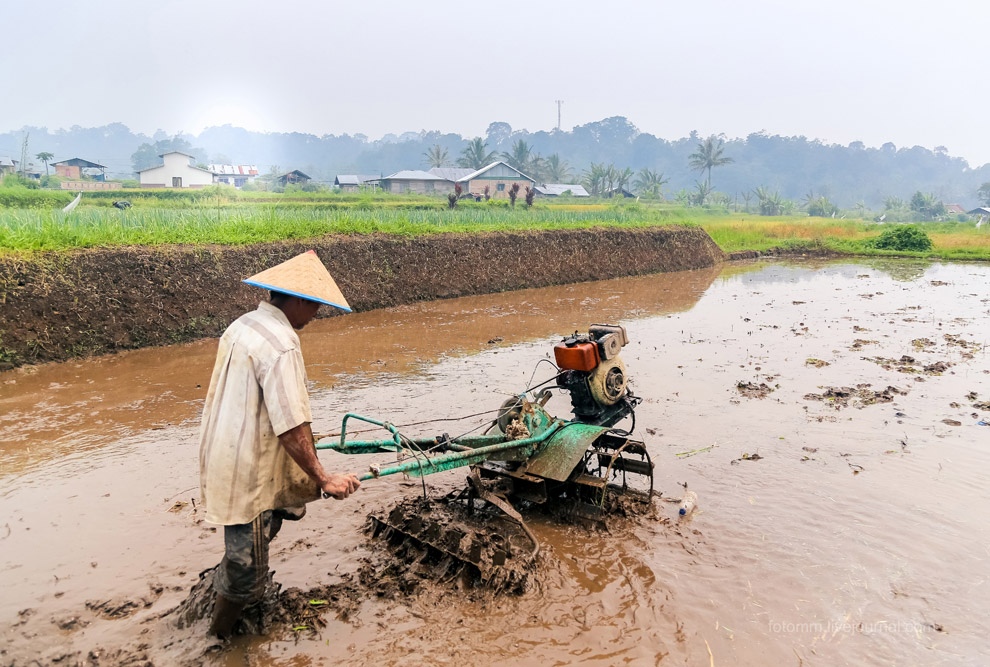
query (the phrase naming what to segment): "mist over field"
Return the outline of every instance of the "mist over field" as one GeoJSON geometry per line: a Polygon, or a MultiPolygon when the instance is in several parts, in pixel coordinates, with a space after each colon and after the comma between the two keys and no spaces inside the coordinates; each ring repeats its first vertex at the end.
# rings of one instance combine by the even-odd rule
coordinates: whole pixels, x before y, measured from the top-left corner
{"type": "Polygon", "coordinates": [[[424,153],[437,148],[453,166],[470,140],[480,137],[497,158],[524,142],[530,156],[557,157],[568,169],[554,172],[555,180],[579,181],[596,164],[662,175],[664,197],[705,186],[735,201],[761,187],[796,202],[823,196],[843,209],[858,205],[876,210],[890,197],[906,200],[918,192],[970,209],[983,201],[976,191],[990,179],[990,135],[985,130],[989,94],[981,84],[985,60],[980,43],[966,28],[990,22],[990,4],[964,0],[888,2],[837,0],[827,6],[771,0],[755,4],[718,0],[702,3],[620,2],[608,8],[583,0],[566,5],[507,0],[497,7],[441,1],[426,6],[382,0],[371,13],[364,6],[293,0],[277,5],[245,0],[234,10],[222,4],[175,0],[159,7],[140,7],[118,0],[92,5],[7,3],[7,53],[17,54],[0,76],[0,157],[19,158],[29,133],[28,154],[53,153],[56,161],[78,156],[107,166],[111,177],[127,178],[166,149],[186,150],[203,163],[255,164],[264,172],[298,169],[326,184],[339,173],[387,175],[398,170],[429,168],[424,153]],[[703,174],[688,163],[702,139],[724,138],[723,155],[732,161],[703,174]]]}
{"type": "MultiPolygon", "coordinates": [[[[150,136],[134,132],[119,122],[100,127],[57,130],[29,127],[0,134],[0,153],[21,143],[24,132],[28,132],[32,155],[38,150],[50,151],[59,159],[78,156],[107,166],[111,176],[131,179],[135,170],[158,164],[158,153],[171,149],[188,151],[200,163],[256,164],[261,171],[300,169],[320,182],[331,183],[337,174],[361,173],[386,176],[401,169],[429,169],[428,153],[435,146],[446,152],[445,164],[455,165],[472,137],[435,130],[389,134],[376,140],[363,135],[260,132],[227,125],[207,128],[198,134],[170,135],[161,130],[150,136]]],[[[712,177],[712,188],[736,199],[762,186],[796,201],[812,193],[825,196],[843,208],[862,201],[870,208],[881,208],[886,197],[909,198],[917,191],[932,193],[940,200],[970,208],[980,203],[976,194],[980,184],[990,180],[990,164],[974,169],[963,158],[951,156],[945,148],[898,147],[888,142],[876,148],[857,141],[844,146],[798,136],[790,137],[754,132],[739,138],[726,137],[722,153],[733,161],[717,168],[712,177]]],[[[661,190],[669,197],[680,189],[692,190],[705,176],[688,164],[703,138],[697,134],[672,139],[641,132],[631,120],[618,116],[573,127],[570,131],[517,129],[504,122],[491,122],[481,138],[496,158],[510,153],[521,139],[534,157],[556,155],[564,163],[563,182],[578,182],[593,163],[605,163],[638,171],[645,168],[662,173],[667,182],[661,190]]]]}

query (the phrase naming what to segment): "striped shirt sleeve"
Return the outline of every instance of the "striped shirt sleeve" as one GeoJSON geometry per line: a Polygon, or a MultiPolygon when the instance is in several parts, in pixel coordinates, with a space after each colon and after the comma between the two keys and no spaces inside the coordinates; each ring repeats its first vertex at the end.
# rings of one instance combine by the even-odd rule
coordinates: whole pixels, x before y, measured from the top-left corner
{"type": "Polygon", "coordinates": [[[265,403],[274,433],[280,435],[304,423],[312,421],[309,399],[305,381],[305,371],[301,352],[298,348],[285,351],[271,365],[261,383],[265,403]]]}

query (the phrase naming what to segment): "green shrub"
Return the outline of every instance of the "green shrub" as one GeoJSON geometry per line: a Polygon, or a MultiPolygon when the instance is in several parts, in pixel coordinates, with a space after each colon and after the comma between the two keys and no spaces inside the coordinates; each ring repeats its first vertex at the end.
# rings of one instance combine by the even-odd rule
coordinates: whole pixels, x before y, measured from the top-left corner
{"type": "Polygon", "coordinates": [[[36,189],[30,189],[18,186],[19,187],[0,187],[0,208],[41,209],[61,208],[70,202],[76,194],[65,191],[56,191],[36,189]]]}
{"type": "Polygon", "coordinates": [[[41,186],[38,180],[31,178],[24,178],[16,173],[8,173],[0,178],[0,186],[7,188],[16,188],[37,189],[41,186]]]}
{"type": "Polygon", "coordinates": [[[916,226],[906,225],[901,225],[885,230],[881,235],[870,242],[871,246],[877,249],[900,251],[917,251],[922,252],[931,250],[933,246],[932,241],[926,233],[916,226]]]}
{"type": "Polygon", "coordinates": [[[836,205],[823,195],[808,203],[808,215],[814,217],[829,217],[838,212],[836,205]]]}

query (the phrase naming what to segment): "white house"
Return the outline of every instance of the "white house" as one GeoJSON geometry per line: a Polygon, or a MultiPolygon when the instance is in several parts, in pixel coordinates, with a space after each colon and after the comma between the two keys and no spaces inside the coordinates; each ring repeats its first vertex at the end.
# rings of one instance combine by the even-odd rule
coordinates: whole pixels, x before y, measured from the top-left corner
{"type": "Polygon", "coordinates": [[[199,188],[214,184],[214,175],[211,171],[190,165],[190,160],[195,157],[178,151],[174,151],[159,155],[163,160],[163,165],[143,169],[138,172],[141,187],[152,188],[160,187],[169,188],[199,188]]]}
{"type": "Polygon", "coordinates": [[[248,183],[253,182],[259,175],[259,171],[256,165],[209,164],[207,167],[215,176],[215,182],[230,185],[239,189],[248,183]]]}

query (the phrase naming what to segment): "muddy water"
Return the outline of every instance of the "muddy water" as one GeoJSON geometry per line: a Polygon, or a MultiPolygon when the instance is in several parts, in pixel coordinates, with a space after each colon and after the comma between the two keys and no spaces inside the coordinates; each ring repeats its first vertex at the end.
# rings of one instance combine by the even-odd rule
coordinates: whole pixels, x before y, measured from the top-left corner
{"type": "MultiPolygon", "coordinates": [[[[435,593],[406,600],[367,599],[344,620],[332,616],[320,631],[287,627],[262,638],[238,640],[232,650],[207,659],[216,663],[332,664],[345,656],[360,664],[571,664],[986,664],[990,658],[984,627],[988,604],[990,433],[990,411],[972,406],[990,400],[990,267],[978,264],[844,263],[760,263],[421,304],[316,322],[303,335],[317,431],[332,432],[347,409],[403,423],[490,409],[525,386],[557,336],[601,320],[623,322],[634,342],[622,352],[637,393],[647,399],[638,411],[637,429],[658,464],[657,488],[678,497],[683,482],[700,495],[700,509],[688,520],[675,520],[674,504],[659,503],[669,521],[620,521],[605,535],[535,520],[533,527],[551,555],[532,591],[521,597],[490,599],[478,594],[435,593]],[[865,405],[853,394],[847,407],[805,396],[868,383],[860,391],[898,388],[891,402],[865,405]],[[765,385],[764,398],[750,398],[738,384],[765,385]],[[939,361],[951,364],[941,375],[925,374],[923,367],[939,361]],[[907,354],[914,364],[893,364],[907,354]]],[[[0,663],[116,661],[115,647],[128,646],[162,665],[197,659],[205,644],[193,635],[175,633],[154,617],[182,599],[199,571],[217,562],[223,541],[197,512],[196,423],[216,343],[206,342],[0,374],[0,663]]],[[[390,478],[366,484],[352,500],[312,505],[304,521],[286,526],[273,546],[272,564],[282,585],[308,587],[340,581],[369,551],[361,530],[366,513],[419,490],[390,478]]],[[[470,419],[409,428],[409,433],[464,432],[478,423],[470,419]]],[[[323,453],[326,466],[360,470],[370,461],[323,453]]],[[[464,475],[455,471],[428,480],[436,493],[459,486],[464,475]]],[[[548,408],[565,415],[567,398],[555,396],[548,408]]]]}

